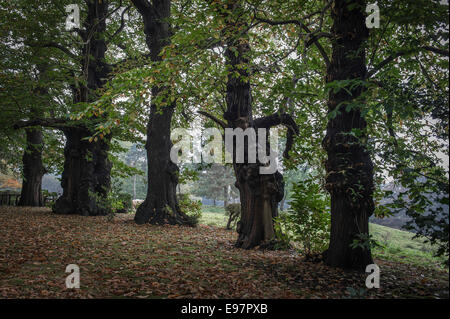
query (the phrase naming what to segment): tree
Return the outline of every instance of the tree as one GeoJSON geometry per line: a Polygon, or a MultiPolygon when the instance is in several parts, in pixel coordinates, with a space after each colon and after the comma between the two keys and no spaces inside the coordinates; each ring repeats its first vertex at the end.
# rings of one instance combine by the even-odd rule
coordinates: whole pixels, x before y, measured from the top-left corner
{"type": "MultiPolygon", "coordinates": [[[[275,19],[268,19],[261,8],[255,8],[258,20],[273,26],[294,26],[306,33],[306,37],[299,35],[299,40],[304,40],[306,48],[310,46],[316,48],[326,66],[326,89],[328,93],[328,119],[327,134],[323,142],[328,158],[326,165],[327,174],[325,185],[332,195],[332,235],[326,259],[330,264],[345,268],[364,269],[364,263],[371,261],[370,252],[349,248],[351,241],[370,241],[367,226],[367,217],[373,212],[384,215],[387,211],[379,205],[376,210],[373,201],[373,190],[381,185],[385,174],[395,175],[405,181],[416,182],[409,172],[415,175],[425,174],[433,177],[442,176],[442,170],[436,166],[439,161],[435,160],[436,152],[442,151],[432,140],[423,138],[423,129],[442,133],[446,120],[436,125],[428,125],[429,107],[421,108],[422,112],[417,112],[417,103],[411,107],[416,99],[412,93],[429,82],[433,86],[441,82],[431,78],[420,55],[427,51],[437,55],[448,56],[448,50],[441,48],[448,37],[448,6],[429,1],[379,2],[382,20],[380,29],[372,29],[370,38],[365,27],[365,1],[329,1],[323,7],[305,6],[311,10],[300,19],[288,10],[282,10],[291,6],[301,6],[304,1],[293,1],[274,13],[275,19]],[[396,87],[408,78],[413,78],[414,87],[409,90],[409,96],[388,88],[392,85],[396,87]],[[373,180],[373,167],[371,158],[376,160],[377,186],[373,180]],[[393,132],[400,128],[405,137],[399,144],[395,142],[401,139],[393,132]],[[425,156],[418,156],[422,149],[432,150],[425,156]],[[361,200],[362,207],[351,207],[356,204],[355,197],[361,200]],[[324,45],[326,39],[330,40],[332,48],[324,45]],[[413,146],[413,151],[402,149],[407,145],[413,146]],[[391,63],[401,58],[394,68],[391,63]],[[394,113],[394,105],[400,108],[394,113]],[[327,53],[331,49],[331,60],[327,53]],[[415,169],[408,169],[411,164],[415,169]]],[[[425,192],[431,188],[429,183],[420,185],[416,183],[409,194],[415,197],[415,208],[427,204],[425,192]]],[[[444,70],[448,63],[433,57],[432,64],[439,66],[435,70],[447,77],[444,70]]],[[[445,114],[438,105],[444,105],[441,94],[432,93],[441,96],[433,101],[434,114],[445,114]]],[[[316,67],[314,60],[308,60],[306,67],[316,67]]],[[[277,6],[276,2],[265,5],[272,9],[277,6]]],[[[431,99],[418,105],[430,105],[431,99]]],[[[319,64],[319,73],[325,73],[319,64]]],[[[320,151],[313,149],[316,155],[320,151]]],[[[436,192],[439,187],[432,187],[436,192]]]]}
{"type": "MultiPolygon", "coordinates": [[[[146,144],[148,172],[148,187],[146,199],[138,208],[135,217],[136,223],[141,224],[149,222],[155,224],[169,223],[174,224],[188,224],[188,217],[180,210],[176,196],[176,189],[178,182],[178,166],[170,160],[170,151],[172,144],[170,139],[171,125],[175,104],[170,95],[170,87],[159,85],[154,85],[151,90],[152,100],[147,128],[147,139],[146,144]],[[155,102],[159,99],[159,103],[155,102]]],[[[150,2],[146,0],[131,0],[142,17],[147,46],[150,51],[150,58],[152,62],[158,62],[162,60],[162,49],[170,44],[170,38],[172,31],[170,23],[171,13],[171,0],[165,0],[150,2]]]]}
{"type": "MultiPolygon", "coordinates": [[[[81,119],[81,116],[43,118],[34,116],[30,120],[20,121],[15,124],[16,128],[39,126],[55,128],[60,130],[65,134],[66,144],[64,152],[65,161],[62,176],[63,193],[53,207],[54,212],[64,214],[103,215],[107,213],[101,202],[105,199],[110,187],[110,176],[111,164],[108,158],[109,143],[111,139],[111,134],[103,134],[94,137],[100,118],[105,117],[99,109],[92,111],[89,118],[81,119]]],[[[83,107],[99,99],[99,91],[104,85],[111,74],[112,66],[107,63],[106,58],[107,46],[123,28],[124,20],[123,11],[120,20],[120,24],[112,35],[107,38],[107,20],[121,8],[122,1],[117,8],[111,8],[109,1],[84,1],[87,12],[83,22],[83,27],[72,31],[83,40],[81,44],[66,34],[61,29],[49,28],[49,32],[42,35],[36,39],[31,37],[26,40],[24,44],[34,48],[50,48],[64,54],[64,63],[68,63],[69,75],[66,81],[72,94],[72,112],[81,111],[83,107]],[[74,53],[70,45],[75,43],[79,54],[74,53]],[[58,35],[55,40],[51,33],[58,35]]],[[[65,21],[65,13],[61,18],[61,4],[51,3],[51,12],[59,12],[56,16],[65,21]]]]}
{"type": "Polygon", "coordinates": [[[224,201],[224,207],[226,207],[231,195],[236,192],[234,190],[235,177],[232,169],[228,166],[223,165],[219,164],[212,164],[211,167],[205,169],[201,171],[198,175],[198,179],[196,183],[196,186],[193,191],[194,195],[200,196],[212,199],[215,201],[219,199],[224,201]]]}
{"type": "MultiPolygon", "coordinates": [[[[224,128],[256,129],[261,128],[269,129],[280,124],[285,125],[288,129],[289,135],[288,139],[298,132],[297,127],[290,115],[285,113],[282,108],[276,113],[258,119],[253,119],[249,71],[251,52],[249,37],[247,33],[248,27],[247,19],[249,18],[247,13],[239,1],[227,1],[225,9],[217,4],[211,4],[220,18],[224,20],[223,36],[225,37],[225,60],[228,80],[226,87],[226,109],[223,114],[226,123],[204,112],[203,114],[213,119],[224,128]]],[[[274,231],[273,218],[277,216],[277,207],[284,194],[284,184],[282,176],[278,171],[272,174],[260,174],[260,167],[264,166],[264,162],[259,159],[256,164],[249,161],[247,150],[244,146],[244,163],[237,163],[236,158],[236,142],[234,138],[232,151],[234,172],[237,180],[235,185],[239,189],[241,206],[241,219],[237,228],[239,235],[235,246],[245,249],[249,249],[262,244],[268,244],[274,237],[274,231]]],[[[264,150],[268,155],[268,147],[264,150]]],[[[268,135],[264,141],[268,142],[268,135]]],[[[251,143],[247,140],[247,145],[251,143]]]]}
{"type": "Polygon", "coordinates": [[[15,26],[9,31],[3,28],[1,33],[2,45],[0,86],[2,89],[1,96],[3,103],[2,112],[2,138],[11,137],[12,145],[16,145],[23,150],[21,170],[23,181],[19,206],[42,206],[43,202],[41,190],[42,178],[46,170],[42,156],[44,144],[44,131],[39,127],[30,127],[25,130],[24,146],[22,149],[22,132],[12,131],[12,124],[24,118],[35,117],[50,110],[56,104],[52,100],[52,93],[57,92],[61,87],[61,76],[52,72],[56,64],[46,56],[48,49],[42,49],[28,46],[23,43],[32,38],[37,38],[42,35],[37,26],[38,22],[34,20],[28,22],[30,8],[14,4],[2,3],[2,21],[15,26]],[[51,85],[53,92],[49,92],[51,85]]]}
{"type": "Polygon", "coordinates": [[[42,162],[42,147],[43,139],[42,132],[38,129],[28,128],[26,131],[26,136],[27,146],[24,152],[23,159],[23,179],[21,191],[21,196],[17,206],[43,206],[42,185],[42,178],[46,171],[42,162]]]}
{"type": "Polygon", "coordinates": [[[350,247],[354,240],[363,241],[369,232],[368,225],[368,219],[374,213],[373,190],[373,164],[364,144],[367,140],[366,128],[367,124],[361,113],[363,108],[364,100],[361,96],[364,89],[363,81],[367,73],[364,44],[368,36],[368,30],[365,24],[364,1],[354,1],[336,0],[331,11],[333,22],[331,32],[334,40],[332,44],[332,57],[327,72],[327,83],[338,83],[342,86],[337,90],[330,90],[328,101],[328,110],[330,118],[327,127],[327,133],[323,141],[323,146],[329,156],[325,165],[327,172],[326,187],[331,196],[331,227],[330,244],[326,254],[326,260],[331,266],[364,270],[367,265],[373,263],[370,248],[364,249],[360,247],[356,248],[350,247]],[[356,136],[351,133],[356,131],[360,133],[356,136]]]}

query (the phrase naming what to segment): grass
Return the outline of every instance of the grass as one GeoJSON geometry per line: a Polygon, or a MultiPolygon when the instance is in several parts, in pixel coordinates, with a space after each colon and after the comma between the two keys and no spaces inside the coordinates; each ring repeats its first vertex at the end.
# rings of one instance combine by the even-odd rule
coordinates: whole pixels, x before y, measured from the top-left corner
{"type": "MultiPolygon", "coordinates": [[[[413,239],[414,233],[399,230],[392,228],[370,223],[369,226],[370,232],[377,243],[383,247],[378,247],[373,250],[373,254],[375,258],[380,258],[391,261],[415,265],[424,267],[437,268],[441,269],[444,258],[438,258],[433,256],[434,249],[429,243],[425,243],[423,239],[413,239]]],[[[204,205],[202,208],[203,212],[200,220],[200,224],[225,228],[228,218],[223,207],[208,206],[204,205]]]]}
{"type": "Polygon", "coordinates": [[[211,206],[203,205],[202,208],[202,215],[199,223],[205,225],[212,226],[221,227],[225,228],[227,223],[228,217],[225,215],[225,211],[223,207],[215,206],[211,206]]]}
{"type": "Polygon", "coordinates": [[[410,232],[395,229],[371,223],[369,226],[370,231],[374,238],[382,247],[375,248],[373,252],[375,257],[379,257],[384,259],[398,262],[402,262],[419,266],[441,268],[444,257],[433,257],[435,248],[433,247],[423,239],[417,238],[413,239],[414,234],[410,232]]]}

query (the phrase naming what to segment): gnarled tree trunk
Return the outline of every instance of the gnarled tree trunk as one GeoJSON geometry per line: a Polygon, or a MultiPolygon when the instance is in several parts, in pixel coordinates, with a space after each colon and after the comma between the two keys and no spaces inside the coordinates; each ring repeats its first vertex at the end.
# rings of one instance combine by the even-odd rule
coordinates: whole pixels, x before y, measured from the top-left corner
{"type": "MultiPolygon", "coordinates": [[[[96,119],[86,119],[86,122],[62,128],[66,138],[66,143],[64,152],[65,160],[62,181],[63,195],[54,203],[53,212],[61,214],[104,215],[108,213],[104,201],[110,188],[110,176],[111,164],[108,159],[109,141],[112,136],[106,136],[102,139],[89,141],[88,138],[94,134],[94,126],[96,119]]],[[[103,86],[111,70],[105,60],[105,53],[107,49],[104,33],[106,29],[106,18],[108,11],[108,1],[87,1],[88,14],[84,23],[85,31],[81,33],[84,42],[83,51],[83,71],[88,85],[77,88],[73,87],[74,97],[74,102],[93,102],[96,98],[96,90],[103,86]]]]}
{"type": "Polygon", "coordinates": [[[23,179],[20,199],[17,206],[43,206],[42,185],[42,178],[46,171],[43,165],[42,159],[43,137],[41,129],[37,128],[28,128],[25,130],[26,134],[26,146],[23,157],[23,179]]]}
{"type": "MultiPolygon", "coordinates": [[[[363,85],[357,85],[352,88],[348,88],[352,94],[343,89],[329,94],[328,107],[329,112],[340,110],[335,117],[329,120],[326,135],[323,141],[323,146],[328,155],[326,166],[327,173],[326,186],[331,195],[331,235],[329,247],[325,254],[326,262],[332,266],[351,269],[364,270],[367,265],[373,263],[370,249],[354,248],[350,246],[354,240],[364,241],[368,234],[368,218],[373,214],[374,206],[372,195],[373,191],[373,165],[369,155],[364,146],[367,138],[365,133],[366,122],[361,113],[361,106],[353,107],[348,112],[345,107],[350,103],[356,102],[363,106],[364,100],[360,98],[363,91],[363,85]],[[355,129],[362,133],[358,139],[348,133],[355,129]]],[[[335,0],[332,9],[333,26],[332,31],[334,40],[332,48],[332,57],[330,65],[327,71],[327,82],[352,79],[363,80],[367,74],[366,65],[364,43],[368,35],[368,31],[365,25],[364,6],[365,1],[359,0],[348,1],[344,0],[335,0]]]]}
{"type": "MultiPolygon", "coordinates": [[[[171,123],[175,105],[166,101],[168,105],[160,108],[152,102],[150,109],[150,115],[147,127],[147,140],[146,144],[148,168],[148,188],[145,201],[138,207],[135,217],[135,222],[139,224],[147,223],[158,224],[186,224],[188,220],[187,216],[180,210],[176,195],[176,189],[178,182],[178,166],[170,160],[170,151],[172,144],[170,139],[171,123]]],[[[156,62],[161,60],[160,54],[164,46],[170,45],[171,28],[169,20],[171,13],[171,0],[163,0],[150,2],[146,0],[131,0],[143,18],[147,46],[150,51],[151,60],[156,62]]],[[[152,99],[168,89],[166,88],[153,86],[152,91],[152,99]]]]}
{"type": "Polygon", "coordinates": [[[102,202],[106,196],[110,188],[110,176],[111,164],[107,157],[109,147],[107,141],[101,140],[93,143],[83,139],[93,134],[85,129],[76,128],[67,128],[63,130],[66,138],[66,143],[64,151],[65,160],[61,183],[63,190],[63,194],[55,203],[53,209],[56,213],[63,214],[79,214],[87,216],[104,215],[108,213],[107,209],[102,202]]]}
{"type": "MultiPolygon", "coordinates": [[[[244,163],[236,163],[236,141],[233,141],[233,165],[236,178],[235,186],[239,189],[241,206],[241,219],[237,226],[238,238],[235,245],[241,248],[247,249],[268,244],[275,236],[273,220],[278,214],[278,202],[282,199],[284,191],[284,184],[282,175],[277,171],[272,174],[260,174],[260,167],[264,165],[257,159],[256,163],[249,163],[247,151],[248,139],[244,147],[244,163]]],[[[251,93],[248,70],[242,66],[249,65],[250,48],[247,35],[242,33],[246,28],[245,22],[239,22],[238,12],[241,8],[239,1],[229,0],[228,5],[233,14],[225,17],[228,30],[232,36],[227,41],[227,47],[225,53],[226,62],[228,69],[227,96],[226,95],[227,109],[223,117],[227,122],[226,126],[233,129],[238,128],[244,129],[253,128],[258,139],[258,128],[269,129],[275,125],[290,123],[292,131],[296,132],[296,125],[288,115],[280,113],[254,120],[252,114],[251,93]]],[[[256,143],[258,155],[259,143],[256,143]]],[[[271,146],[266,147],[266,154],[271,146]]],[[[269,144],[267,135],[266,144],[269,144]]]]}

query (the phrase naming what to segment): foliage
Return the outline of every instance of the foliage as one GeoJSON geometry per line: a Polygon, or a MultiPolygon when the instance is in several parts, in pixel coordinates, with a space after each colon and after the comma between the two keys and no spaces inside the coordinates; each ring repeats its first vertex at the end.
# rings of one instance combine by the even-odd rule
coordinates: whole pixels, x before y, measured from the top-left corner
{"type": "Polygon", "coordinates": [[[357,234],[356,238],[354,238],[352,243],[350,245],[352,249],[355,249],[360,248],[364,250],[368,250],[372,249],[376,247],[380,247],[380,244],[375,240],[371,234],[366,234],[360,233],[362,234],[357,234]]]}
{"type": "Polygon", "coordinates": [[[201,207],[202,207],[201,201],[191,200],[188,194],[181,194],[179,195],[178,196],[178,203],[181,210],[183,212],[188,216],[188,221],[187,225],[193,227],[197,226],[202,216],[202,211],[201,207]]]}
{"type": "Polygon", "coordinates": [[[241,204],[239,203],[231,203],[233,204],[229,204],[225,207],[226,215],[228,216],[228,220],[226,228],[231,229],[235,228],[240,219],[241,211],[241,204]]]}
{"type": "Polygon", "coordinates": [[[50,207],[52,206],[58,197],[58,193],[56,192],[50,192],[44,189],[43,191],[42,189],[42,193],[44,200],[45,206],[50,207]]]}
{"type": "Polygon", "coordinates": [[[200,167],[200,171],[197,173],[198,178],[196,182],[196,186],[193,190],[194,195],[216,200],[223,200],[227,201],[231,196],[236,197],[237,191],[234,185],[236,179],[233,172],[232,168],[226,165],[216,164],[200,167]]]}
{"type": "Polygon", "coordinates": [[[16,189],[20,189],[21,187],[21,183],[18,182],[13,176],[0,173],[0,189],[7,188],[16,189]]]}
{"type": "Polygon", "coordinates": [[[406,206],[408,216],[412,217],[412,220],[407,222],[404,228],[416,232],[415,236],[424,238],[438,249],[434,252],[436,257],[445,256],[444,263],[449,268],[449,206],[448,187],[447,189],[447,193],[442,193],[435,198],[437,205],[431,206],[434,209],[429,209],[423,213],[419,211],[410,209],[409,206],[406,206]]]}
{"type": "Polygon", "coordinates": [[[100,207],[104,209],[107,213],[107,217],[109,221],[113,220],[115,215],[119,213],[126,213],[132,210],[132,196],[129,194],[121,192],[121,188],[122,186],[121,182],[117,180],[113,180],[111,187],[106,196],[106,197],[100,195],[96,193],[92,192],[90,194],[97,202],[100,207]]]}
{"type": "Polygon", "coordinates": [[[119,192],[117,195],[118,201],[120,201],[121,202],[123,207],[118,211],[115,212],[117,213],[127,213],[131,211],[132,207],[132,201],[133,199],[132,195],[127,193],[119,192]]]}
{"type": "Polygon", "coordinates": [[[330,224],[331,219],[328,210],[329,201],[327,196],[322,190],[320,185],[316,183],[312,177],[310,177],[300,182],[294,183],[292,199],[290,203],[291,207],[288,211],[282,213],[276,219],[278,239],[284,242],[291,241],[299,244],[302,250],[305,255],[310,255],[321,252],[325,250],[329,242],[330,224]]]}

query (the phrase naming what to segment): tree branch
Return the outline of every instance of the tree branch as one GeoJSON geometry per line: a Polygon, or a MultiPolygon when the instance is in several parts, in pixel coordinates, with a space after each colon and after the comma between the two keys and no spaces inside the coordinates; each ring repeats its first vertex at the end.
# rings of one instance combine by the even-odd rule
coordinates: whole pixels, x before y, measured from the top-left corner
{"type": "Polygon", "coordinates": [[[55,48],[58,49],[70,57],[74,59],[78,59],[79,57],[71,52],[69,49],[55,42],[47,42],[47,43],[40,44],[42,43],[25,43],[31,47],[51,48],[55,48]]]}
{"type": "MultiPolygon", "coordinates": [[[[300,26],[308,35],[312,35],[313,34],[309,28],[299,20],[294,20],[275,21],[268,19],[267,19],[260,17],[255,17],[258,21],[266,23],[270,25],[281,25],[294,24],[300,26]]],[[[313,42],[317,48],[322,56],[325,62],[327,67],[330,65],[330,60],[324,49],[320,43],[317,41],[321,38],[312,36],[312,37],[308,42],[310,46],[313,42]]],[[[324,37],[325,33],[323,33],[324,37]]]]}
{"type": "Polygon", "coordinates": [[[125,21],[124,16],[125,18],[125,13],[130,10],[131,6],[132,5],[128,6],[122,11],[121,16],[121,20],[119,28],[115,31],[111,37],[106,41],[106,44],[110,43],[114,38],[116,36],[122,31],[125,26],[125,21]]]}
{"type": "Polygon", "coordinates": [[[264,128],[268,129],[281,124],[288,128],[286,146],[283,155],[284,158],[289,159],[289,152],[293,145],[294,135],[299,135],[299,130],[297,125],[291,115],[284,113],[276,113],[274,114],[260,118],[254,120],[254,126],[257,128],[264,128]]]}
{"type": "Polygon", "coordinates": [[[401,56],[402,56],[414,53],[418,51],[423,50],[433,52],[437,54],[449,57],[449,51],[429,46],[423,46],[416,49],[412,49],[403,51],[400,51],[396,53],[391,55],[381,62],[371,70],[368,72],[366,78],[370,78],[371,77],[377,73],[385,66],[397,58],[401,56]]]}
{"type": "Polygon", "coordinates": [[[197,111],[197,113],[202,115],[212,120],[216,123],[220,125],[221,127],[225,129],[227,126],[227,124],[223,121],[212,115],[204,111],[197,111]]]}
{"type": "Polygon", "coordinates": [[[432,52],[440,55],[449,57],[449,52],[448,50],[440,49],[435,47],[429,46],[423,46],[422,48],[425,50],[430,51],[432,52]]]}
{"type": "Polygon", "coordinates": [[[16,122],[13,126],[14,129],[17,130],[21,128],[25,128],[35,126],[49,127],[56,128],[64,128],[69,127],[68,122],[69,124],[69,120],[64,118],[45,118],[43,119],[36,119],[16,122]]]}
{"type": "Polygon", "coordinates": [[[153,18],[155,13],[154,10],[153,5],[147,0],[130,0],[142,16],[151,15],[153,18]]]}

